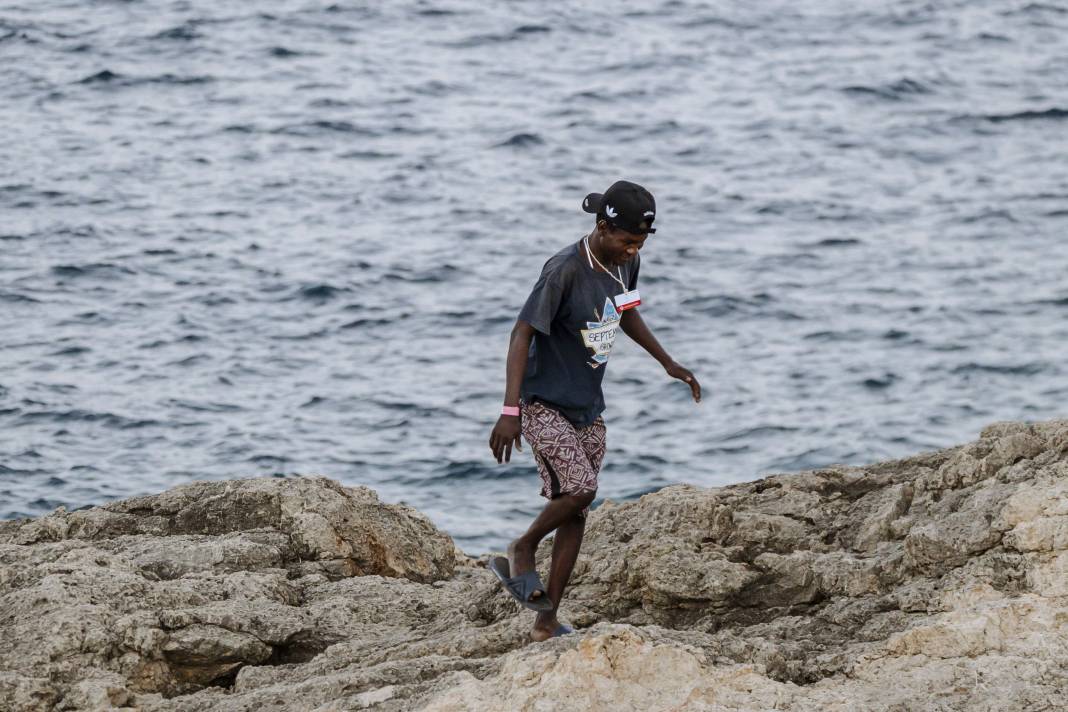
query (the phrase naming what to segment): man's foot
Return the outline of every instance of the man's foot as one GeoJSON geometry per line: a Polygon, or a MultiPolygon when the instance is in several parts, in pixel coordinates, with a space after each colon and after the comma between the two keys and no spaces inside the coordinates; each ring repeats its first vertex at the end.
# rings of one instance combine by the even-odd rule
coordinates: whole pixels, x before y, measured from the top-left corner
{"type": "MultiPolygon", "coordinates": [[[[533,548],[522,544],[520,538],[510,543],[507,550],[510,572],[510,577],[514,578],[524,573],[535,570],[535,552],[533,548]]],[[[536,601],[546,594],[540,591],[534,591],[530,597],[530,601],[536,601]]]]}
{"type": "Polygon", "coordinates": [[[534,626],[531,632],[531,639],[536,642],[542,642],[551,638],[560,625],[555,612],[537,613],[534,626]]]}

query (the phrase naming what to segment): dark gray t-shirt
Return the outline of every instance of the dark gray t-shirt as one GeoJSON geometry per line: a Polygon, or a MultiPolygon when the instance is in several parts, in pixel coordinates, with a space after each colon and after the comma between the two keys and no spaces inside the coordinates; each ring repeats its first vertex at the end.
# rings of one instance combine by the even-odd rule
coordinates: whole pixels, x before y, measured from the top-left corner
{"type": "MultiPolygon", "coordinates": [[[[546,261],[540,275],[517,318],[530,324],[536,331],[530,349],[520,394],[524,403],[539,401],[559,411],[576,427],[591,425],[606,407],[601,386],[610,351],[618,330],[621,313],[615,307],[614,297],[623,291],[618,281],[596,267],[591,268],[580,239],[561,250],[546,261]]],[[[641,258],[636,256],[618,269],[610,268],[617,278],[620,274],[629,291],[636,287],[641,258]]]]}

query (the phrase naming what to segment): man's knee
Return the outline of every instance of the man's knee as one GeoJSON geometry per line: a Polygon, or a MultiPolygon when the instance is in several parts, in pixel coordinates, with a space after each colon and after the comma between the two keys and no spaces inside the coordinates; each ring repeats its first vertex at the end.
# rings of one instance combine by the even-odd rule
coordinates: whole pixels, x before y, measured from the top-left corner
{"type": "Polygon", "coordinates": [[[596,490],[587,490],[578,492],[572,495],[577,505],[580,509],[590,506],[596,497],[596,490]]]}

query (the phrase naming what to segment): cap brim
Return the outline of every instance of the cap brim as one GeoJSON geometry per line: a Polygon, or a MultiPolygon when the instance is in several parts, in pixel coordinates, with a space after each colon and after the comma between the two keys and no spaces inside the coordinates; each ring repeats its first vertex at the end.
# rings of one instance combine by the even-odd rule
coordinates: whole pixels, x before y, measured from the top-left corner
{"type": "Polygon", "coordinates": [[[640,225],[633,225],[624,223],[619,220],[608,219],[607,222],[614,227],[634,235],[643,235],[647,233],[655,233],[657,229],[651,226],[643,227],[640,225]]]}
{"type": "Polygon", "coordinates": [[[603,194],[599,193],[590,193],[585,198],[582,205],[584,211],[588,213],[595,214],[599,211],[603,201],[603,194]]]}

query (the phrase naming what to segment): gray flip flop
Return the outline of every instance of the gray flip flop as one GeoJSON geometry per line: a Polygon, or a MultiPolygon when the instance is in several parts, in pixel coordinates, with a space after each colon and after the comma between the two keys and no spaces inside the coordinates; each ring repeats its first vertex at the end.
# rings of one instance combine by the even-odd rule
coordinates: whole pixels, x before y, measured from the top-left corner
{"type": "Polygon", "coordinates": [[[552,637],[558,637],[574,633],[574,629],[567,625],[561,624],[553,633],[552,637]]]}
{"type": "Polygon", "coordinates": [[[495,574],[509,594],[527,608],[536,611],[549,611],[553,610],[553,605],[537,572],[530,571],[515,577],[509,577],[510,566],[506,557],[495,557],[489,561],[488,568],[495,574]],[[541,596],[533,600],[529,597],[536,591],[541,591],[541,596]]]}

